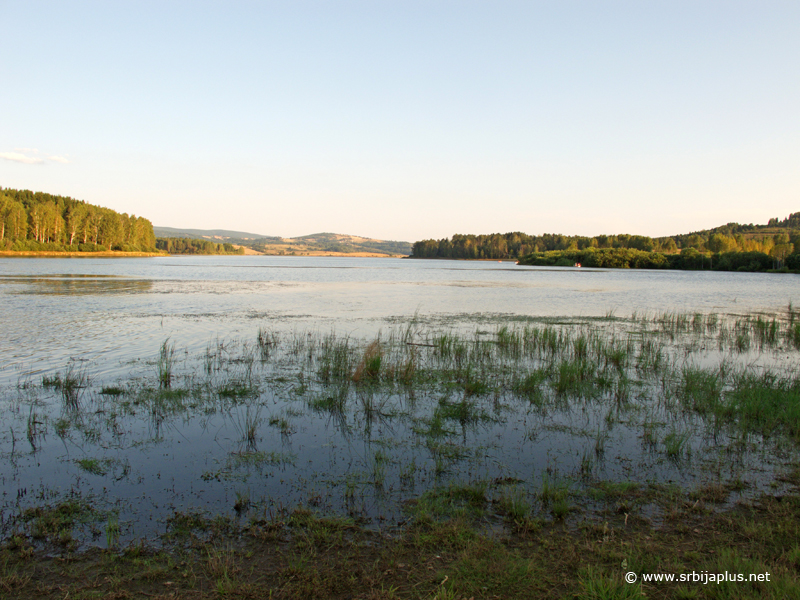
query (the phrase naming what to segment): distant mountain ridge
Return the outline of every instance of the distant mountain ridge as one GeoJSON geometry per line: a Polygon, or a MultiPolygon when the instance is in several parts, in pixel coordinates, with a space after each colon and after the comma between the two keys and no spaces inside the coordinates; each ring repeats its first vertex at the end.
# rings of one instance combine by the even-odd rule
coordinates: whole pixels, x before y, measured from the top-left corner
{"type": "Polygon", "coordinates": [[[351,235],[326,232],[307,235],[294,238],[285,238],[245,232],[226,230],[206,230],[174,228],[154,226],[155,237],[166,238],[189,238],[209,240],[219,243],[228,243],[243,246],[260,253],[284,255],[323,254],[362,254],[385,255],[410,255],[412,247],[411,242],[382,240],[351,235]]]}
{"type": "MultiPolygon", "coordinates": [[[[182,238],[212,239],[221,240],[253,240],[266,238],[270,237],[265,235],[244,232],[218,229],[212,230],[189,229],[154,226],[153,228],[155,236],[167,238],[171,237],[182,238]]],[[[281,238],[272,238],[276,240],[281,238]]]]}

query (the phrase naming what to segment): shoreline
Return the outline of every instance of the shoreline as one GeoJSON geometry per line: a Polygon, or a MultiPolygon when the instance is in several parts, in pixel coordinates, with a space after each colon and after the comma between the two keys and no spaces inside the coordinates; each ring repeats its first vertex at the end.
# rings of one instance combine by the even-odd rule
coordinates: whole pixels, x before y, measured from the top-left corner
{"type": "Polygon", "coordinates": [[[161,253],[109,251],[97,252],[68,252],[46,251],[0,251],[0,258],[111,258],[140,257],[187,257],[210,256],[247,256],[292,257],[343,257],[366,258],[409,258],[405,255],[395,254],[385,254],[361,252],[351,253],[315,251],[305,253],[285,254],[272,254],[253,252],[242,254],[179,254],[161,253]]]}
{"type": "Polygon", "coordinates": [[[28,526],[4,539],[0,552],[4,566],[0,586],[8,600],[36,597],[59,598],[69,597],[160,598],[207,600],[225,597],[406,599],[437,600],[468,598],[600,598],[590,590],[608,590],[607,598],[697,598],[710,582],[715,591],[744,599],[790,597],[798,591],[796,528],[800,507],[798,470],[786,474],[794,489],[782,497],[768,494],[729,509],[717,510],[717,491],[712,486],[675,498],[662,491],[663,500],[673,506],[668,518],[658,525],[628,510],[636,494],[614,488],[602,493],[606,517],[582,520],[574,527],[561,520],[517,520],[509,506],[493,506],[467,488],[451,488],[432,511],[430,500],[420,496],[403,528],[369,531],[352,518],[331,516],[304,505],[249,515],[211,517],[200,513],[175,511],[162,538],[152,543],[142,540],[118,544],[119,524],[111,518],[105,526],[107,548],[78,547],[70,532],[76,518],[73,505],[43,506],[28,511],[28,526]],[[648,579],[652,573],[676,573],[674,582],[648,579]]]}
{"type": "Polygon", "coordinates": [[[47,251],[0,251],[0,257],[17,258],[54,257],[76,258],[91,257],[119,258],[130,257],[161,257],[170,255],[163,253],[135,252],[109,251],[95,252],[69,252],[47,251]]]}

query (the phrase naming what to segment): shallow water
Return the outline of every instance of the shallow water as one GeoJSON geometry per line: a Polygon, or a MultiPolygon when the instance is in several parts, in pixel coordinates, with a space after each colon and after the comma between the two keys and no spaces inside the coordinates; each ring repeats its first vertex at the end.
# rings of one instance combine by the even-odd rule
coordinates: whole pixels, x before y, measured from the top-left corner
{"type": "Polygon", "coordinates": [[[797,275],[702,272],[537,268],[517,266],[512,263],[390,259],[287,257],[172,257],[136,259],[0,259],[0,353],[3,357],[0,385],[59,368],[72,357],[90,361],[94,376],[124,375],[126,360],[150,355],[166,336],[192,352],[201,349],[211,338],[251,335],[267,320],[273,328],[331,329],[360,336],[371,335],[387,323],[417,314],[426,319],[496,314],[526,316],[601,316],[611,312],[622,317],[634,312],[775,313],[800,303],[800,286],[797,275]]]}
{"type": "Polygon", "coordinates": [[[416,331],[409,339],[422,345],[447,332],[489,344],[502,325],[550,327],[572,331],[600,331],[608,339],[631,340],[631,353],[641,352],[642,340],[658,331],[656,323],[642,325],[641,314],[693,313],[720,315],[720,326],[661,334],[675,374],[687,366],[713,367],[721,362],[752,368],[796,369],[798,350],[785,342],[762,348],[753,337],[744,349],[722,339],[722,328],[736,336],[736,321],[746,314],[786,319],[788,306],[800,304],[798,276],[736,273],[626,271],[519,267],[510,263],[290,257],[184,257],[149,259],[0,259],[0,352],[2,356],[0,409],[8,429],[0,434],[3,524],[10,528],[18,508],[77,494],[119,514],[127,539],[163,533],[166,520],[177,509],[229,515],[238,498],[249,497],[256,510],[304,503],[381,523],[403,520],[402,502],[433,486],[452,482],[517,480],[533,495],[545,478],[557,478],[579,488],[582,475],[601,480],[694,484],[704,481],[745,479],[752,494],[765,487],[797,448],[778,439],[738,436],[683,411],[643,375],[632,385],[630,401],[614,402],[621,379],[591,397],[557,398],[547,385],[544,398],[536,404],[497,383],[515,369],[535,369],[542,359],[513,362],[498,354],[482,367],[493,391],[468,397],[474,418],[445,420],[442,430],[432,434],[437,413],[466,399],[459,385],[379,386],[328,384],[320,380],[321,345],[330,332],[350,341],[356,357],[377,334],[399,362],[412,347],[420,368],[454,369],[428,346],[409,347],[400,339],[411,320],[416,331]],[[69,371],[89,377],[73,407],[58,388],[42,386],[44,380],[69,371]],[[175,348],[172,391],[159,390],[156,362],[165,339],[175,348]],[[270,331],[276,341],[269,357],[258,354],[257,331],[270,331]],[[671,433],[686,437],[678,457],[667,455],[663,442],[671,433]],[[346,395],[342,411],[319,408],[338,390],[346,395]],[[250,391],[227,396],[219,391],[246,381],[250,391]],[[121,395],[102,394],[103,387],[120,387],[121,395]],[[649,426],[656,441],[647,443],[649,426]]]}

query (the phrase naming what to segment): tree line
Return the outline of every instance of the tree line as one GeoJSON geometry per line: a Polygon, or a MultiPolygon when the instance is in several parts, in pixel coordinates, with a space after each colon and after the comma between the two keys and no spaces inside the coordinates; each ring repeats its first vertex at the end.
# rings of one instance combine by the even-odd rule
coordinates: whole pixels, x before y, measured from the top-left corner
{"type": "Polygon", "coordinates": [[[244,248],[235,248],[232,244],[226,243],[216,243],[208,240],[185,238],[156,238],[156,249],[167,252],[171,254],[201,254],[205,255],[244,254],[244,248]]]}
{"type": "Polygon", "coordinates": [[[69,197],[9,188],[0,188],[0,249],[18,251],[99,251],[112,250],[130,252],[155,252],[156,246],[152,223],[147,219],[90,204],[69,197]]]}
{"type": "Polygon", "coordinates": [[[795,271],[800,270],[800,253],[794,253],[782,259],[757,251],[733,251],[714,253],[701,253],[693,248],[685,249],[675,254],[667,254],[630,249],[601,249],[590,248],[583,250],[563,250],[532,253],[519,258],[519,264],[538,266],[573,266],[577,264],[586,267],[610,268],[663,269],[697,270],[742,271],[752,272],[784,269],[795,271]]]}
{"type": "Polygon", "coordinates": [[[800,268],[800,213],[794,213],[784,220],[770,219],[767,225],[743,225],[732,223],[709,230],[656,238],[638,235],[601,235],[592,237],[546,234],[534,236],[519,232],[483,235],[467,235],[459,234],[440,240],[429,239],[415,242],[412,247],[412,258],[521,259],[528,257],[524,264],[572,264],[577,261],[586,266],[625,266],[633,268],[725,268],[729,270],[764,270],[768,268],[800,268]]]}

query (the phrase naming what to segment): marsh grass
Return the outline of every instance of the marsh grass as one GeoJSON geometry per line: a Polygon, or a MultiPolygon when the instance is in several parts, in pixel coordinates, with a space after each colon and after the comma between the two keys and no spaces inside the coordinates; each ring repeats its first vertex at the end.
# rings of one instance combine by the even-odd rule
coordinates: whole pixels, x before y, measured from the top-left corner
{"type": "Polygon", "coordinates": [[[250,494],[249,490],[236,490],[235,495],[236,496],[233,508],[238,513],[246,512],[250,508],[251,504],[250,494]]]}
{"type": "Polygon", "coordinates": [[[361,359],[356,366],[351,378],[355,383],[368,382],[374,382],[378,380],[380,376],[384,355],[380,340],[376,339],[367,346],[361,359]]]}
{"type": "Polygon", "coordinates": [[[248,405],[245,409],[244,415],[240,415],[237,421],[239,430],[241,435],[241,440],[245,443],[247,448],[254,451],[257,447],[257,437],[259,425],[262,421],[261,414],[261,407],[255,407],[248,405]]]}
{"type": "MultiPolygon", "coordinates": [[[[411,489],[442,488],[466,476],[491,476],[549,465],[575,477],[575,488],[590,487],[608,469],[617,470],[626,435],[641,437],[638,459],[658,479],[662,472],[683,475],[689,466],[707,473],[711,468],[696,457],[708,449],[737,464],[721,480],[724,486],[750,463],[773,458],[774,447],[791,456],[800,440],[800,389],[796,369],[797,349],[790,317],[705,315],[698,313],[603,319],[529,319],[505,323],[424,330],[418,325],[368,339],[310,331],[277,334],[260,329],[255,341],[217,340],[176,378],[175,348],[168,338],[161,346],[157,366],[158,386],[150,378],[120,382],[91,395],[88,377],[65,370],[42,379],[42,386],[18,385],[9,445],[13,450],[24,427],[34,453],[45,447],[45,432],[54,431],[66,444],[85,443],[87,455],[105,456],[89,447],[129,443],[155,446],[193,422],[209,428],[225,454],[201,478],[222,484],[230,499],[234,486],[261,477],[298,477],[297,486],[317,484],[325,474],[300,469],[308,460],[304,449],[290,461],[258,448],[286,451],[293,443],[304,448],[308,431],[316,437],[323,428],[333,439],[320,446],[337,457],[336,470],[348,459],[357,465],[344,494],[354,515],[394,510],[411,489]],[[51,389],[63,390],[70,379],[83,394],[78,402],[56,402],[54,411],[41,399],[52,400],[51,389]],[[146,441],[131,435],[141,418],[148,424],[146,441]],[[740,350],[737,335],[747,337],[750,350],[740,350]],[[548,448],[549,438],[573,446],[548,448]],[[518,440],[519,448],[509,452],[505,440],[518,440]]],[[[535,510],[571,521],[578,492],[552,474],[542,477],[540,491],[531,483],[503,490],[538,502],[535,510]]],[[[85,473],[112,476],[117,467],[92,458],[70,463],[85,473]]],[[[512,500],[494,496],[496,510],[515,514],[512,500]]],[[[686,510],[676,501],[676,514],[686,510]]]]}
{"type": "Polygon", "coordinates": [[[540,490],[538,496],[541,503],[544,508],[550,508],[556,517],[563,518],[570,510],[569,498],[571,485],[569,481],[551,475],[546,471],[542,473],[540,490]]]}
{"type": "Polygon", "coordinates": [[[682,513],[680,519],[657,528],[625,525],[622,519],[589,521],[576,528],[554,525],[496,535],[484,529],[488,503],[455,485],[440,487],[409,505],[410,523],[399,531],[368,531],[348,519],[328,518],[303,507],[278,509],[261,518],[255,516],[243,527],[191,513],[175,514],[170,522],[172,537],[160,541],[158,548],[138,543],[112,553],[66,553],[55,560],[51,554],[34,554],[24,533],[11,538],[0,550],[0,593],[12,600],[40,597],[117,597],[190,595],[201,600],[216,598],[362,598],[366,600],[503,598],[560,600],[566,598],[589,600],[647,598],[706,598],[750,600],[765,598],[796,598],[800,593],[797,570],[800,565],[800,550],[797,539],[800,504],[796,495],[760,498],[758,506],[682,513]],[[681,584],[627,584],[623,578],[628,571],[636,574],[641,582],[642,573],[751,574],[770,573],[769,582],[692,582],[681,584]],[[92,574],[90,594],[86,595],[86,577],[75,574],[92,574]]]}
{"type": "Polygon", "coordinates": [[[80,459],[75,459],[74,461],[77,466],[87,473],[94,475],[103,476],[108,473],[111,463],[110,459],[100,459],[87,457],[80,459]]]}
{"type": "Polygon", "coordinates": [[[261,360],[265,361],[269,360],[270,356],[275,352],[279,344],[279,336],[277,332],[268,330],[261,327],[259,327],[257,334],[257,346],[261,360]]]}
{"type": "Polygon", "coordinates": [[[80,396],[82,392],[89,384],[89,379],[85,370],[79,367],[73,362],[69,362],[62,373],[56,373],[52,376],[44,376],[42,382],[43,387],[56,389],[61,392],[61,396],[65,407],[71,410],[78,410],[80,407],[80,396]]]}
{"type": "Polygon", "coordinates": [[[379,449],[373,454],[372,465],[372,479],[374,487],[383,488],[386,475],[386,467],[390,462],[390,457],[383,449],[379,449]]]}
{"type": "Polygon", "coordinates": [[[269,425],[278,429],[282,435],[288,435],[294,432],[290,422],[286,417],[274,415],[269,420],[269,425]]]}
{"type": "Polygon", "coordinates": [[[690,448],[689,444],[690,434],[686,432],[671,431],[666,434],[663,440],[664,451],[668,457],[673,460],[679,460],[687,454],[690,448]]]}
{"type": "Polygon", "coordinates": [[[105,529],[106,547],[112,549],[118,545],[121,534],[121,526],[119,520],[119,516],[117,512],[111,512],[108,516],[108,518],[105,529]]]}
{"type": "Polygon", "coordinates": [[[517,485],[512,486],[504,486],[496,502],[498,512],[509,522],[514,529],[527,531],[534,528],[538,525],[532,517],[532,508],[527,494],[523,488],[517,485]]]}
{"type": "Polygon", "coordinates": [[[434,415],[436,419],[457,421],[463,425],[477,423],[483,421],[491,421],[492,417],[485,412],[478,408],[477,403],[471,400],[466,396],[457,402],[451,402],[444,398],[440,399],[434,415]]]}
{"type": "MultiPolygon", "coordinates": [[[[33,405],[31,405],[27,419],[26,426],[26,435],[31,448],[34,453],[38,450],[40,441],[44,438],[46,431],[45,427],[46,423],[43,416],[39,415],[34,409],[33,405]]],[[[12,431],[12,438],[14,437],[13,430],[12,431]]]]}
{"type": "Polygon", "coordinates": [[[768,371],[758,374],[747,372],[739,372],[733,378],[733,388],[726,396],[725,414],[736,419],[741,429],[745,431],[756,431],[769,435],[782,430],[795,440],[800,442],[800,379],[791,377],[780,377],[768,371]]]}
{"type": "Polygon", "coordinates": [[[333,331],[321,340],[321,352],[317,359],[318,363],[318,375],[322,382],[327,383],[338,381],[346,380],[350,378],[353,370],[353,349],[351,348],[349,335],[339,339],[333,331]]]}
{"type": "Polygon", "coordinates": [[[175,345],[170,343],[168,337],[161,345],[158,358],[156,364],[157,379],[160,387],[168,389],[171,387],[174,374],[173,372],[175,364],[175,345]]]}
{"type": "Polygon", "coordinates": [[[316,397],[313,397],[307,401],[308,407],[315,411],[337,413],[343,414],[345,410],[350,392],[348,384],[346,382],[333,389],[329,389],[324,393],[316,397]]]}
{"type": "Polygon", "coordinates": [[[100,394],[110,396],[121,396],[125,394],[125,390],[121,387],[117,386],[103,386],[101,389],[100,394]]]}
{"type": "Polygon", "coordinates": [[[27,526],[30,536],[35,540],[45,540],[53,544],[75,548],[77,544],[73,536],[73,530],[77,527],[97,522],[104,518],[103,514],[92,507],[91,502],[86,499],[71,499],[52,505],[44,505],[23,509],[20,515],[21,522],[27,526]]]}
{"type": "Polygon", "coordinates": [[[489,484],[483,480],[472,483],[462,484],[452,484],[442,487],[436,487],[425,492],[414,502],[407,506],[411,513],[418,522],[429,522],[438,520],[465,519],[473,520],[483,516],[488,505],[487,493],[489,484]]]}
{"type": "Polygon", "coordinates": [[[223,367],[227,350],[223,341],[217,338],[212,342],[208,343],[204,357],[204,368],[206,375],[210,376],[220,371],[223,367]]]}

